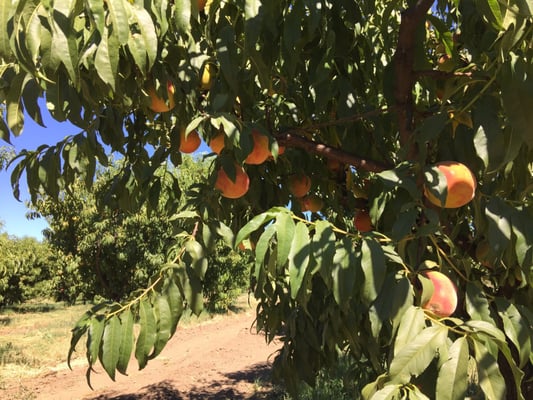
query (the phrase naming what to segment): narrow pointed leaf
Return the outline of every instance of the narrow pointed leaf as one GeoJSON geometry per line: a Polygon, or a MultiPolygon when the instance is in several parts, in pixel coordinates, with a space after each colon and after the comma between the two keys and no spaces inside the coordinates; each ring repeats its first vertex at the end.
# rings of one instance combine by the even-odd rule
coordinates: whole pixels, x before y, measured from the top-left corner
{"type": "Polygon", "coordinates": [[[130,359],[133,348],[134,338],[133,325],[134,327],[134,320],[132,311],[128,307],[128,309],[120,314],[121,332],[121,337],[120,346],[119,357],[117,361],[116,368],[121,374],[126,375],[127,369],[130,359]]]}
{"type": "Polygon", "coordinates": [[[296,226],[293,239],[291,245],[290,252],[288,256],[289,264],[289,269],[290,291],[291,298],[296,299],[301,288],[307,269],[309,263],[310,247],[310,240],[307,225],[300,221],[296,226]]]}
{"type": "Polygon", "coordinates": [[[379,243],[371,239],[364,239],[361,248],[362,253],[361,266],[364,274],[363,295],[363,300],[365,304],[369,304],[376,299],[383,284],[386,274],[386,268],[384,252],[379,243]]]}
{"type": "Polygon", "coordinates": [[[139,304],[139,317],[140,331],[137,339],[135,351],[135,356],[139,364],[139,369],[142,369],[147,365],[148,357],[152,349],[156,339],[156,324],[152,305],[148,299],[144,298],[139,304]]]}
{"type": "Polygon", "coordinates": [[[333,294],[336,302],[340,305],[345,305],[352,297],[354,295],[356,278],[359,265],[358,261],[354,255],[352,242],[348,238],[344,238],[338,243],[333,260],[332,274],[333,280],[333,294]]]}
{"type": "Polygon", "coordinates": [[[449,358],[443,364],[439,371],[436,387],[436,400],[462,400],[466,397],[468,386],[468,360],[469,358],[468,343],[465,337],[460,337],[452,344],[449,350],[449,358]]]}
{"type": "Polygon", "coordinates": [[[102,345],[100,357],[100,360],[109,377],[114,381],[116,368],[119,359],[121,340],[121,324],[118,316],[116,315],[106,321],[105,324],[102,340],[102,345]]]}
{"type": "Polygon", "coordinates": [[[411,339],[415,337],[425,328],[425,319],[423,310],[421,308],[412,306],[406,310],[402,317],[397,333],[394,346],[394,354],[396,355],[407,345],[413,340],[411,339]]]}
{"type": "Polygon", "coordinates": [[[282,266],[286,263],[288,259],[295,230],[295,224],[289,213],[281,213],[277,218],[275,224],[276,228],[277,244],[277,265],[282,266]]]}
{"type": "Polygon", "coordinates": [[[170,333],[172,336],[175,332],[180,318],[181,318],[183,311],[183,299],[180,292],[178,287],[175,282],[174,279],[170,279],[168,285],[166,293],[170,309],[170,333]]]}
{"type": "Polygon", "coordinates": [[[166,296],[161,295],[156,298],[155,304],[155,311],[157,331],[155,340],[154,347],[152,354],[150,355],[150,359],[154,358],[160,353],[167,343],[171,335],[171,312],[169,302],[166,296]]]}
{"type": "Polygon", "coordinates": [[[498,364],[492,355],[482,343],[476,340],[473,341],[475,352],[475,358],[477,362],[477,366],[479,379],[479,384],[483,391],[487,399],[505,399],[506,387],[504,379],[499,370],[498,364]]]}
{"type": "Polygon", "coordinates": [[[440,326],[433,326],[425,329],[420,333],[407,345],[403,347],[393,359],[390,365],[389,372],[392,381],[405,383],[409,381],[412,376],[418,376],[426,369],[436,356],[439,347],[446,345],[446,340],[448,331],[446,327],[440,326]]]}
{"type": "Polygon", "coordinates": [[[103,315],[98,315],[91,319],[88,331],[87,340],[87,358],[89,365],[90,369],[98,359],[103,334],[104,330],[104,323],[105,319],[103,315]]]}

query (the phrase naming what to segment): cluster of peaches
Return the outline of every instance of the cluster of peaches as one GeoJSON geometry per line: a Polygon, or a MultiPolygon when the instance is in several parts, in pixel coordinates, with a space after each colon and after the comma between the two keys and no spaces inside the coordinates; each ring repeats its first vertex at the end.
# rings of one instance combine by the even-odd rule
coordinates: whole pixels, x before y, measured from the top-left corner
{"type": "MultiPolygon", "coordinates": [[[[458,208],[464,206],[474,198],[477,184],[475,176],[468,167],[461,163],[453,161],[445,161],[433,165],[431,169],[434,175],[443,176],[446,180],[446,194],[443,199],[437,198],[426,185],[424,189],[424,195],[428,202],[435,206],[445,208],[458,208]]],[[[438,317],[447,317],[453,314],[457,306],[457,288],[449,277],[437,270],[424,271],[423,276],[431,281],[433,286],[433,292],[430,298],[425,301],[422,307],[438,317]]],[[[319,212],[323,206],[323,201],[319,196],[309,193],[312,183],[310,177],[302,173],[296,173],[288,176],[288,189],[300,206],[302,211],[319,212]]],[[[225,198],[236,199],[245,195],[249,188],[250,180],[243,166],[235,164],[235,176],[232,180],[223,168],[218,169],[215,187],[225,198]]],[[[256,130],[252,130],[253,149],[243,162],[249,165],[260,165],[272,157],[268,137],[256,130]]],[[[150,108],[157,113],[170,111],[175,106],[174,99],[174,86],[169,81],[167,85],[168,101],[158,96],[153,87],[148,87],[147,91],[151,98],[150,108]]],[[[193,153],[200,147],[202,140],[197,130],[186,133],[184,128],[180,133],[180,145],[179,150],[184,153],[193,153]]],[[[368,232],[374,229],[368,210],[363,209],[356,212],[353,222],[356,229],[361,232],[368,232]]],[[[209,90],[215,72],[211,64],[206,64],[203,69],[201,77],[201,90],[209,90]]],[[[208,143],[214,153],[219,155],[225,146],[226,134],[221,130],[208,143]]],[[[284,148],[280,146],[279,151],[280,155],[284,152],[284,148]]]]}

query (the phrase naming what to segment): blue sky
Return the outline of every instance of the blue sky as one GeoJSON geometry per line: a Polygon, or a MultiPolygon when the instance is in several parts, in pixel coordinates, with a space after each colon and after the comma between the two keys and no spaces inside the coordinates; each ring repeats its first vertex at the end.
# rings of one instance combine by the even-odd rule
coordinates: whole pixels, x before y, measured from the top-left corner
{"type": "MultiPolygon", "coordinates": [[[[3,224],[2,231],[18,237],[30,236],[38,239],[42,239],[42,232],[48,225],[44,219],[30,220],[25,217],[28,210],[24,202],[28,200],[29,196],[25,182],[21,182],[21,202],[17,201],[13,195],[10,182],[11,168],[6,172],[5,170],[0,171],[0,220],[3,224]]],[[[33,150],[42,144],[54,144],[68,135],[79,132],[79,128],[77,128],[68,123],[60,123],[52,119],[44,107],[42,107],[43,119],[46,128],[41,127],[26,115],[24,128],[23,132],[17,137],[12,136],[11,141],[17,152],[23,149],[33,150]]],[[[0,146],[9,146],[6,142],[0,140],[0,146]]]]}
{"type": "MultiPolygon", "coordinates": [[[[3,224],[0,232],[6,232],[11,235],[19,237],[29,236],[42,240],[42,232],[48,225],[44,219],[28,220],[25,215],[29,211],[25,204],[29,199],[29,194],[24,180],[21,181],[21,202],[17,201],[13,195],[10,181],[10,177],[13,166],[6,171],[0,171],[0,220],[3,224]]],[[[23,133],[17,137],[12,137],[11,141],[17,152],[23,149],[31,150],[35,149],[42,144],[55,144],[68,135],[79,133],[80,129],[67,122],[61,123],[54,120],[48,113],[43,103],[40,103],[43,116],[43,121],[46,126],[46,128],[40,126],[36,123],[28,116],[26,116],[23,133]]],[[[197,152],[209,152],[210,150],[204,141],[197,152]]],[[[0,139],[0,146],[9,145],[0,139]]]]}

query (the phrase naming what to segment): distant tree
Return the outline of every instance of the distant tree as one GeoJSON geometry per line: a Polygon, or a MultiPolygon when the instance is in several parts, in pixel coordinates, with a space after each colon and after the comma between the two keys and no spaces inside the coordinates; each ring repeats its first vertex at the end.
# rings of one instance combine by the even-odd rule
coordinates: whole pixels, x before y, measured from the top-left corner
{"type": "Polygon", "coordinates": [[[0,146],[0,171],[6,168],[10,160],[15,157],[15,153],[13,149],[10,147],[4,146],[0,146]]]}
{"type": "Polygon", "coordinates": [[[37,239],[29,237],[20,238],[11,236],[4,232],[0,232],[0,306],[16,304],[35,298],[52,298],[52,277],[53,273],[52,264],[52,253],[50,247],[45,243],[39,242],[37,239]]]}

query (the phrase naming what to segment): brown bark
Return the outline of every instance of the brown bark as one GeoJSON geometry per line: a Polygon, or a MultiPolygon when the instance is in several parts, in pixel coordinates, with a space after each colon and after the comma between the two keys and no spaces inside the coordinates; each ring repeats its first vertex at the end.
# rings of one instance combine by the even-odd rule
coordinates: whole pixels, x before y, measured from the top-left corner
{"type": "Polygon", "coordinates": [[[414,158],[417,150],[412,140],[412,136],[414,129],[414,103],[412,91],[416,76],[414,70],[414,66],[416,30],[420,24],[424,22],[425,16],[435,0],[419,0],[416,4],[403,12],[400,24],[398,42],[394,58],[395,73],[396,81],[394,95],[399,129],[400,141],[403,146],[409,146],[408,157],[410,159],[414,158]]]}

